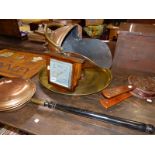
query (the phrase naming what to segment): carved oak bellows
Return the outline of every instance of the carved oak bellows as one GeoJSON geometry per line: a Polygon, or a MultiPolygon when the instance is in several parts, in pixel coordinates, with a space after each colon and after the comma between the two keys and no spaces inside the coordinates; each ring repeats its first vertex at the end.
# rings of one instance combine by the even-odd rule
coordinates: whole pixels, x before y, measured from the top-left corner
{"type": "Polygon", "coordinates": [[[127,86],[119,86],[111,88],[106,89],[102,91],[102,95],[107,98],[103,99],[105,98],[100,99],[100,103],[106,108],[108,108],[126,99],[132,95],[141,99],[145,99],[149,102],[152,102],[152,98],[155,98],[155,78],[150,76],[145,76],[131,75],[128,77],[128,81],[129,85],[127,86]]]}

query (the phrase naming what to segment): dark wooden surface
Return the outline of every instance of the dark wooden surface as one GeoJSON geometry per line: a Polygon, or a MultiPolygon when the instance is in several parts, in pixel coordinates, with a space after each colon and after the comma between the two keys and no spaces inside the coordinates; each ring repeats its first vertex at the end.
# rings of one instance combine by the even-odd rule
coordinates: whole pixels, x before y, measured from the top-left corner
{"type": "Polygon", "coordinates": [[[150,72],[155,73],[155,26],[151,25],[143,24],[122,24],[120,27],[120,31],[118,37],[114,58],[113,65],[113,67],[117,68],[130,69],[131,69],[144,72],[150,72]]]}
{"type": "MultiPolygon", "coordinates": [[[[22,109],[12,112],[0,112],[0,122],[20,129],[29,133],[34,134],[41,134],[64,135],[68,134],[81,135],[105,135],[110,134],[114,135],[127,134],[145,134],[145,133],[106,123],[77,116],[67,113],[56,110],[51,110],[41,106],[35,105],[29,101],[22,109]],[[35,123],[35,119],[39,119],[39,123],[35,123]]],[[[107,110],[99,103],[99,99],[102,98],[101,93],[92,94],[92,95],[74,97],[72,96],[63,95],[52,92],[41,86],[38,80],[38,75],[31,79],[36,83],[37,89],[35,96],[41,98],[54,101],[62,104],[74,106],[80,108],[84,108],[93,111],[99,112],[110,115],[138,121],[155,125],[154,112],[155,114],[155,101],[152,103],[147,103],[147,102],[134,97],[131,97],[117,105],[107,110]]],[[[127,79],[128,75],[133,74],[133,72],[117,70],[113,70],[113,79],[109,87],[122,85],[127,83],[127,79]]],[[[9,48],[7,47],[13,48],[17,47],[16,49],[22,48],[23,50],[29,47],[28,50],[34,50],[38,52],[42,52],[41,48],[35,44],[31,45],[32,47],[30,48],[29,44],[19,43],[19,45],[12,45],[7,42],[0,40],[0,48],[9,48]]],[[[134,72],[134,74],[146,74],[144,73],[134,72]]]]}
{"type": "Polygon", "coordinates": [[[18,24],[18,20],[16,19],[0,19],[0,34],[3,35],[9,36],[13,36],[17,38],[21,38],[21,36],[18,24]]]}
{"type": "Polygon", "coordinates": [[[146,35],[149,36],[147,35],[151,36],[155,36],[155,25],[147,24],[132,23],[121,23],[119,29],[119,31],[136,32],[134,33],[136,34],[146,35]]]}
{"type": "Polygon", "coordinates": [[[127,22],[129,23],[133,23],[146,24],[155,24],[155,19],[128,19],[127,22]]]}
{"type": "Polygon", "coordinates": [[[0,36],[0,49],[4,49],[5,48],[10,49],[14,49],[23,51],[36,52],[34,53],[38,52],[36,53],[42,53],[47,50],[48,50],[44,45],[43,43],[34,42],[26,40],[15,39],[14,37],[8,37],[0,36]]]}

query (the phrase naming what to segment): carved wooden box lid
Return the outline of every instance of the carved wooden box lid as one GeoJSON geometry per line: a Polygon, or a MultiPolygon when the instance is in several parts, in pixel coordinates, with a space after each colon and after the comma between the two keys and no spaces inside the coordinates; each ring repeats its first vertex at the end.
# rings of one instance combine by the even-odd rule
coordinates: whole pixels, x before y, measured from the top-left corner
{"type": "Polygon", "coordinates": [[[154,98],[155,96],[155,78],[148,76],[140,76],[132,75],[128,77],[129,84],[131,84],[136,88],[132,91],[130,92],[135,96],[143,99],[154,98]]]}

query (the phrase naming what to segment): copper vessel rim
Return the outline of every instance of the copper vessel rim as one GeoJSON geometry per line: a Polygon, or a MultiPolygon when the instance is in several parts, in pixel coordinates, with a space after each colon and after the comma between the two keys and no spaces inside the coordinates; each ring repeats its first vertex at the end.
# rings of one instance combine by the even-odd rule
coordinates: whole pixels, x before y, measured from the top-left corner
{"type": "MultiPolygon", "coordinates": [[[[36,87],[34,83],[35,82],[33,82],[29,79],[21,79],[21,86],[23,82],[23,86],[26,85],[28,85],[27,89],[22,90],[24,91],[19,90],[19,94],[17,93],[19,95],[15,96],[13,97],[15,98],[11,98],[11,100],[8,98],[8,101],[4,102],[2,102],[4,101],[0,102],[1,106],[0,104],[0,111],[6,111],[15,109],[20,108],[23,104],[24,106],[26,102],[29,101],[36,91],[36,87]]],[[[20,78],[3,78],[4,80],[9,79],[13,81],[12,79],[20,80],[20,78]]],[[[11,95],[12,94],[8,94],[8,97],[10,97],[11,95]]],[[[11,87],[13,86],[11,85],[10,85],[11,87]]],[[[4,86],[5,88],[5,85],[4,86]]],[[[8,85],[7,86],[8,88],[8,85]]],[[[16,88],[16,85],[15,86],[16,88]]],[[[6,96],[5,97],[6,99],[6,96]]]]}

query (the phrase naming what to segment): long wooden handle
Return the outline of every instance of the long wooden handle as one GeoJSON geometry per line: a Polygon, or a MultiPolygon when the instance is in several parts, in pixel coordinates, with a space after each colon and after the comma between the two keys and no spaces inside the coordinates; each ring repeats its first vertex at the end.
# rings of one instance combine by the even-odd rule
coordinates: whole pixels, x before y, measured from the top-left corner
{"type": "Polygon", "coordinates": [[[62,111],[85,117],[87,117],[91,119],[95,119],[101,121],[113,124],[122,126],[128,128],[138,130],[144,132],[150,133],[154,133],[155,129],[155,127],[153,125],[149,124],[147,124],[131,120],[125,119],[118,117],[108,115],[100,113],[94,112],[84,109],[77,108],[60,104],[58,104],[50,102],[50,103],[44,100],[39,101],[39,102],[36,100],[31,100],[35,102],[34,103],[43,105],[48,107],[49,108],[53,108],[62,111]]]}

